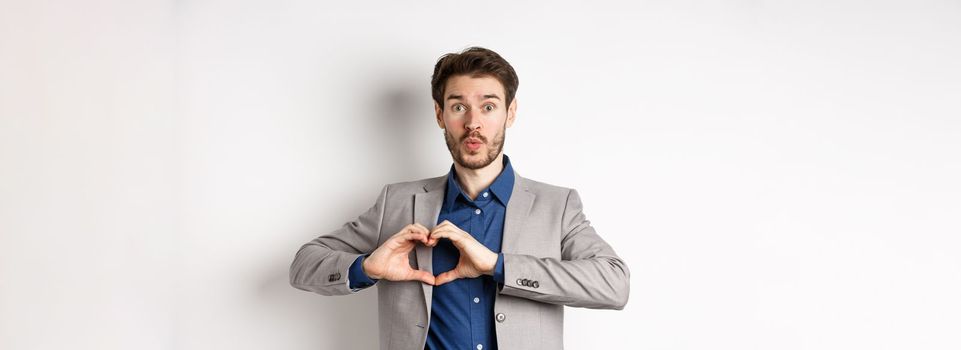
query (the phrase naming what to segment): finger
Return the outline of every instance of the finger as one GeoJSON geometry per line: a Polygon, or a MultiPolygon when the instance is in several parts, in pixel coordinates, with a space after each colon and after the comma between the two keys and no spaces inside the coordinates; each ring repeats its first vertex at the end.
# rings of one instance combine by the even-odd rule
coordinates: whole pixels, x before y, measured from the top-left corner
{"type": "Polygon", "coordinates": [[[460,228],[456,225],[449,221],[445,220],[443,223],[445,227],[450,228],[456,230],[460,230],[460,228]]]}
{"type": "Polygon", "coordinates": [[[428,229],[424,226],[419,223],[415,223],[414,226],[418,228],[418,229],[426,234],[429,234],[430,230],[428,229]]]}
{"type": "Polygon", "coordinates": [[[453,281],[461,277],[459,273],[455,270],[451,270],[443,273],[435,277],[434,285],[437,286],[453,281]]]}
{"type": "Polygon", "coordinates": [[[417,241],[426,243],[428,240],[428,236],[422,232],[416,231],[409,231],[401,236],[397,237],[398,240],[402,241],[402,243],[410,241],[417,241]]]}
{"type": "Polygon", "coordinates": [[[428,234],[422,232],[416,231],[418,232],[413,232],[410,234],[411,238],[410,240],[414,240],[422,242],[427,242],[428,238],[428,234]]]}
{"type": "Polygon", "coordinates": [[[436,228],[429,234],[429,240],[428,245],[436,245],[438,241],[442,238],[447,238],[453,240],[455,239],[450,238],[452,231],[448,229],[444,228],[436,228]]]}
{"type": "Polygon", "coordinates": [[[434,233],[438,232],[438,228],[436,226],[428,235],[428,240],[427,245],[432,247],[436,245],[439,239],[434,233]]]}
{"type": "Polygon", "coordinates": [[[466,234],[466,232],[461,229],[457,226],[450,222],[445,220],[444,222],[440,224],[432,230],[430,231],[433,232],[439,230],[450,230],[456,232],[463,233],[461,234],[466,234]]]}
{"type": "Polygon", "coordinates": [[[446,220],[443,221],[436,226],[435,226],[433,230],[440,229],[438,228],[443,228],[448,226],[453,225],[450,221],[446,220]]]}
{"type": "Polygon", "coordinates": [[[406,234],[412,231],[412,230],[414,226],[412,225],[407,225],[394,235],[391,237],[398,237],[406,234]]]}
{"type": "Polygon", "coordinates": [[[450,239],[453,243],[457,244],[464,240],[464,233],[460,231],[454,230],[448,227],[437,230],[431,233],[430,238],[431,242],[436,243],[439,239],[444,238],[450,239]]]}
{"type": "Polygon", "coordinates": [[[429,243],[429,239],[430,231],[424,226],[418,223],[414,223],[415,227],[417,231],[423,233],[424,237],[424,239],[420,241],[427,246],[429,243]]]}

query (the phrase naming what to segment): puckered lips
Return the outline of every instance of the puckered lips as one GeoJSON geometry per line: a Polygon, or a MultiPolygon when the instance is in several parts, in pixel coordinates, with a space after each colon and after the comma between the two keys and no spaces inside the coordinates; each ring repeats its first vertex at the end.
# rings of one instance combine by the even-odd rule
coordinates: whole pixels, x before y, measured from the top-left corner
{"type": "Polygon", "coordinates": [[[465,147],[470,151],[477,151],[480,147],[484,145],[484,143],[481,139],[475,138],[469,138],[464,141],[464,143],[465,147]]]}

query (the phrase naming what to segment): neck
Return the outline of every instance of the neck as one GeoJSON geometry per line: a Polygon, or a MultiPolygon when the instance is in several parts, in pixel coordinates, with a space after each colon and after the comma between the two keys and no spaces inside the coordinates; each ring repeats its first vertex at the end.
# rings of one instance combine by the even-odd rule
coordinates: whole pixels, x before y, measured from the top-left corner
{"type": "Polygon", "coordinates": [[[481,190],[490,186],[504,168],[503,163],[503,153],[502,151],[493,162],[485,167],[478,169],[469,169],[462,166],[456,162],[453,163],[456,171],[456,177],[461,188],[472,200],[476,199],[481,190]]]}

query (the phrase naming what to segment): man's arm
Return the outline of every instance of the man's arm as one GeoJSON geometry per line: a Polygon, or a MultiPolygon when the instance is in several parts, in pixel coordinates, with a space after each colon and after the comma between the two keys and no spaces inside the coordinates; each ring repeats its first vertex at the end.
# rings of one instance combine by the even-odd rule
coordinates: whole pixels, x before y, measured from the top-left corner
{"type": "Polygon", "coordinates": [[[500,293],[548,303],[580,307],[603,309],[623,309],[628,300],[630,286],[629,282],[630,272],[625,262],[620,259],[613,250],[596,232],[583,213],[581,200],[576,191],[572,189],[569,194],[562,220],[562,225],[565,233],[561,243],[561,259],[545,258],[521,254],[503,254],[503,264],[504,286],[500,293]]]}
{"type": "Polygon", "coordinates": [[[324,295],[343,295],[353,293],[347,284],[347,278],[351,265],[357,261],[360,256],[371,252],[376,249],[379,242],[387,195],[389,186],[384,186],[375,204],[363,214],[334,231],[316,238],[300,247],[290,267],[290,284],[295,288],[324,295]]]}

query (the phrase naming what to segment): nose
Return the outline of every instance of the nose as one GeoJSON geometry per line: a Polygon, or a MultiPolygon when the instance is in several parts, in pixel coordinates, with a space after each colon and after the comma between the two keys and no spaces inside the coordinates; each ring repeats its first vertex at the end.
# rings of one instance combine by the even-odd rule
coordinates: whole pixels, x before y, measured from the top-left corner
{"type": "Polygon", "coordinates": [[[473,111],[469,111],[465,115],[466,119],[464,125],[468,132],[473,131],[481,127],[480,118],[475,118],[473,111]]]}

